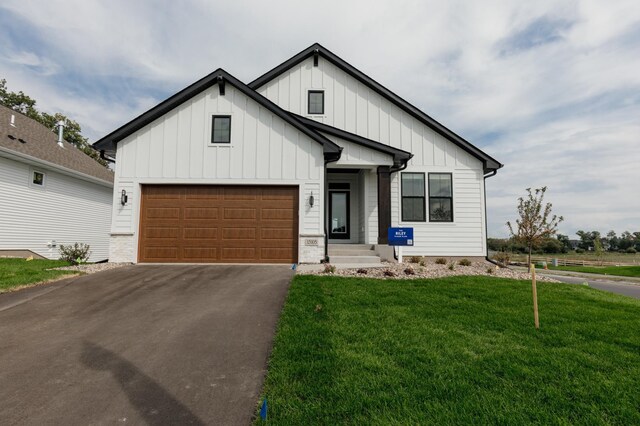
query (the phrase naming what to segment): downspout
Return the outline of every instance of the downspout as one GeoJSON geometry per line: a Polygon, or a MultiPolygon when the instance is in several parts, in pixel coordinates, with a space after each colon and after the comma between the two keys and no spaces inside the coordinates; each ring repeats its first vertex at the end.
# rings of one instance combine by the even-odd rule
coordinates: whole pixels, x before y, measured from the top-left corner
{"type": "Polygon", "coordinates": [[[485,260],[499,267],[504,267],[489,257],[488,240],[488,220],[487,213],[486,190],[486,179],[495,176],[497,173],[497,169],[483,176],[485,177],[483,179],[484,193],[484,197],[485,231],[485,239],[486,249],[485,260]]]}
{"type": "Polygon", "coordinates": [[[339,153],[336,158],[332,159],[324,159],[324,182],[323,207],[324,211],[322,212],[323,216],[324,236],[324,261],[328,260],[328,230],[327,226],[328,204],[328,179],[327,165],[332,162],[336,162],[341,158],[342,146],[339,153]]]}
{"type": "MultiPolygon", "coordinates": [[[[389,172],[390,176],[393,173],[402,171],[406,169],[408,165],[409,160],[413,157],[413,153],[399,166],[394,166],[390,168],[389,172]]],[[[393,249],[393,254],[394,258],[397,262],[398,256],[395,249],[395,245],[393,249]]]]}

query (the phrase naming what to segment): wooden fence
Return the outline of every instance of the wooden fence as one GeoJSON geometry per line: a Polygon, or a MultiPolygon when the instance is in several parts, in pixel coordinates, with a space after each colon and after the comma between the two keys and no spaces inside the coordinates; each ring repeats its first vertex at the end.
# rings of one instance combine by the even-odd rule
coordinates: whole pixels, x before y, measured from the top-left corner
{"type": "MultiPolygon", "coordinates": [[[[617,262],[574,259],[557,258],[549,257],[532,256],[531,261],[536,264],[540,264],[546,262],[549,266],[553,265],[553,259],[557,259],[558,266],[634,266],[634,263],[617,262]]],[[[514,263],[525,263],[526,265],[527,257],[526,256],[513,256],[511,262],[514,263]]]]}

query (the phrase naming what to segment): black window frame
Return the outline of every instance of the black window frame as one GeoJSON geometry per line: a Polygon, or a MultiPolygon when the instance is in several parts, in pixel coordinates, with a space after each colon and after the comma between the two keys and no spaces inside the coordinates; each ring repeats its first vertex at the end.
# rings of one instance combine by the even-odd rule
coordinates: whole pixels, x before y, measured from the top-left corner
{"type": "Polygon", "coordinates": [[[232,119],[231,115],[211,115],[211,137],[210,144],[231,144],[231,131],[232,119]],[[215,125],[216,119],[229,119],[228,141],[214,141],[215,129],[215,125]]]}
{"type": "Polygon", "coordinates": [[[427,207],[426,202],[427,194],[427,190],[425,185],[427,185],[426,176],[425,172],[402,172],[400,178],[401,187],[400,190],[401,201],[400,205],[401,211],[401,222],[427,222],[427,213],[426,211],[427,207]],[[403,176],[412,174],[417,175],[422,175],[423,181],[423,196],[403,196],[403,176]],[[420,220],[409,219],[405,219],[404,204],[404,198],[417,199],[422,198],[423,202],[423,218],[420,220]]]}
{"type": "Polygon", "coordinates": [[[453,174],[450,172],[433,172],[428,174],[427,181],[427,190],[428,194],[429,202],[428,210],[429,222],[442,223],[454,223],[454,207],[453,200],[454,196],[453,187],[453,174]],[[451,194],[449,197],[435,196],[432,197],[430,193],[430,179],[432,175],[448,175],[450,180],[451,194]],[[441,220],[432,218],[431,213],[431,199],[444,200],[449,200],[451,213],[451,220],[441,220]]]}
{"type": "Polygon", "coordinates": [[[323,90],[308,90],[307,114],[310,115],[324,115],[325,113],[325,91],[323,90]],[[322,101],[321,108],[322,106],[321,112],[311,112],[310,105],[311,107],[311,95],[314,94],[318,94],[318,93],[322,94],[322,101]]]}

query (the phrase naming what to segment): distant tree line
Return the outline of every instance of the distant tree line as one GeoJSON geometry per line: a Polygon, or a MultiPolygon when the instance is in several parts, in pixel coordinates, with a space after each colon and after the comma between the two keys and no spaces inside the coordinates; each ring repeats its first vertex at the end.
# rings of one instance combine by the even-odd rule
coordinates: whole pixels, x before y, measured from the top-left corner
{"type": "MultiPolygon", "coordinates": [[[[640,252],[640,232],[633,232],[625,231],[618,236],[614,230],[610,231],[603,237],[599,231],[584,231],[580,230],[575,234],[580,238],[575,240],[570,240],[567,235],[559,234],[554,237],[544,238],[534,246],[534,254],[567,253],[573,251],[580,252],[593,251],[597,249],[599,244],[602,249],[609,252],[632,253],[640,252]]],[[[510,238],[488,238],[488,248],[493,251],[502,251],[514,253],[527,253],[528,249],[526,245],[517,241],[514,237],[510,238]]]]}
{"type": "Polygon", "coordinates": [[[99,153],[89,144],[88,139],[82,135],[80,124],[59,113],[51,115],[45,112],[38,111],[36,107],[36,101],[21,91],[17,92],[11,92],[7,88],[5,79],[0,79],[0,104],[13,110],[19,112],[53,130],[57,122],[62,121],[66,121],[66,126],[64,127],[63,136],[66,141],[74,145],[83,152],[105,167],[109,164],[101,158],[99,153]]]}

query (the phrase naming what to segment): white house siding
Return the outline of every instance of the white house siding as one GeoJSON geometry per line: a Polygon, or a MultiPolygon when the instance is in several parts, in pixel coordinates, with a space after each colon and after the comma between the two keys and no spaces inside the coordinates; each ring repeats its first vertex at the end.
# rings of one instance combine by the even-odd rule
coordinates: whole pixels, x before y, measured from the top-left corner
{"type": "Polygon", "coordinates": [[[109,231],[111,220],[112,187],[90,182],[35,165],[31,165],[0,156],[0,204],[1,208],[0,227],[0,250],[30,250],[41,256],[52,259],[60,258],[58,249],[60,244],[68,245],[76,242],[89,244],[91,248],[90,262],[107,259],[109,255],[109,231]],[[45,172],[45,187],[37,187],[30,185],[31,173],[33,169],[45,172]],[[56,245],[48,244],[55,241],[56,245]]]}
{"type": "MultiPolygon", "coordinates": [[[[400,213],[399,175],[394,172],[392,183],[392,225],[414,226],[416,246],[404,252],[425,255],[437,255],[484,256],[485,244],[483,168],[481,161],[471,155],[359,81],[321,57],[317,67],[313,67],[313,58],[309,58],[258,89],[260,93],[283,108],[358,135],[413,153],[413,158],[408,162],[407,172],[449,172],[453,174],[454,188],[454,223],[400,223],[400,213]],[[307,115],[307,93],[309,89],[325,90],[325,115],[307,115]]],[[[370,228],[377,238],[377,226],[370,228]]]]}
{"type": "Polygon", "coordinates": [[[112,258],[121,261],[137,261],[140,186],[144,184],[225,184],[254,185],[295,185],[300,187],[299,229],[300,239],[299,260],[316,262],[324,256],[322,211],[324,207],[322,194],[324,190],[324,160],[322,146],[233,87],[227,84],[225,96],[220,96],[217,86],[209,88],[117,144],[116,178],[112,227],[112,258]],[[212,114],[231,115],[231,144],[210,144],[212,114]],[[121,206],[119,199],[123,188],[129,195],[127,206],[121,206]],[[316,201],[312,207],[307,204],[312,191],[316,201]],[[306,247],[307,241],[316,241],[318,246],[306,247]]]}

